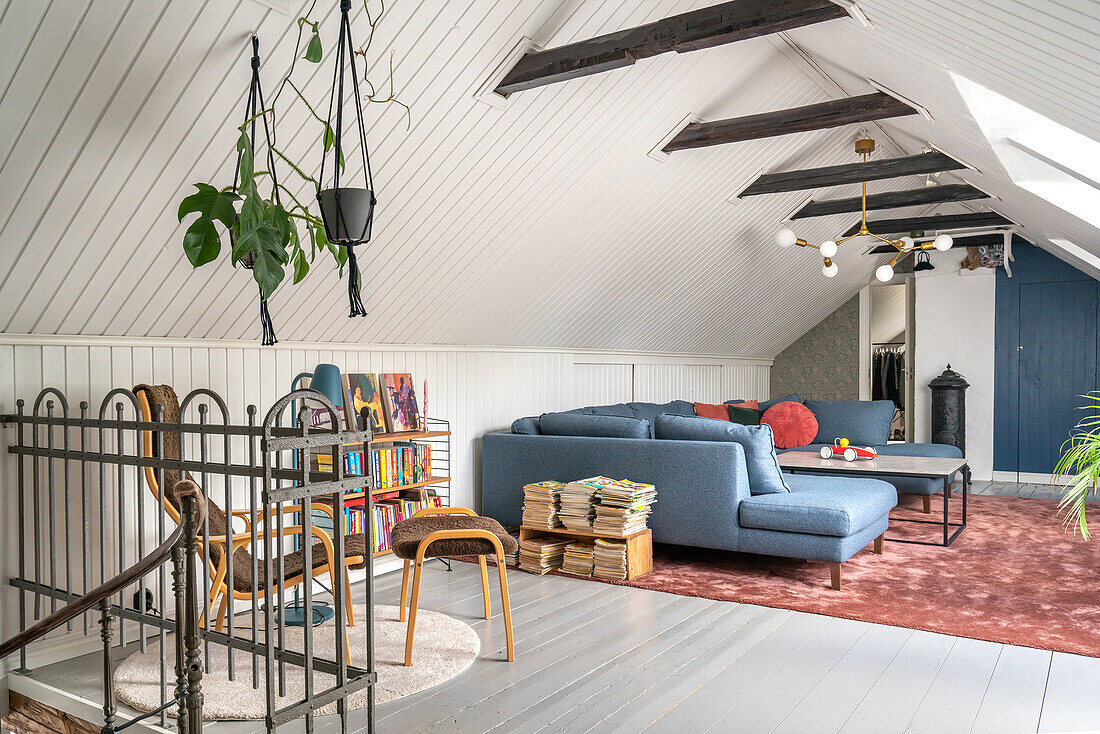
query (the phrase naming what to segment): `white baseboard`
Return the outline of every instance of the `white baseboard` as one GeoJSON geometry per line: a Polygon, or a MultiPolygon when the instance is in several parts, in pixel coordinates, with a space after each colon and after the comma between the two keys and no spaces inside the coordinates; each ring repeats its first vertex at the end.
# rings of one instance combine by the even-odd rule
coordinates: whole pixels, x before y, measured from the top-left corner
{"type": "Polygon", "coordinates": [[[993,473],[993,481],[998,482],[1015,482],[1020,483],[1051,484],[1053,474],[1045,473],[1016,472],[1006,471],[995,471],[993,473]]]}

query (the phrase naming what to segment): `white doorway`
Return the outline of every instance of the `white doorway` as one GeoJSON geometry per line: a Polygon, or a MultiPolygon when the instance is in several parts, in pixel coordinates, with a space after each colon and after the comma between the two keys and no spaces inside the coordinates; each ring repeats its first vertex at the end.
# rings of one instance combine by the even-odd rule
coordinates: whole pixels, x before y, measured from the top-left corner
{"type": "Polygon", "coordinates": [[[914,396],[913,375],[914,343],[914,280],[906,275],[899,274],[892,283],[868,285],[860,295],[860,398],[867,400],[892,400],[896,405],[895,415],[890,434],[890,441],[913,441],[913,413],[912,408],[914,396]]]}

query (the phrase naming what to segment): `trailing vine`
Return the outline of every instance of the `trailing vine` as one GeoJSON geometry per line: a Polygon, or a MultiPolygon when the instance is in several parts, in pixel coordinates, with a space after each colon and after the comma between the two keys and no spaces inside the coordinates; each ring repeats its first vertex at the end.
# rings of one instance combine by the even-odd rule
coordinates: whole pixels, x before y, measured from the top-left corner
{"type": "MultiPolygon", "coordinates": [[[[277,145],[276,130],[280,114],[279,101],[287,87],[295,93],[290,103],[303,103],[314,120],[322,126],[325,152],[335,144],[334,131],[292,78],[300,60],[316,66],[326,57],[320,35],[320,24],[310,19],[319,0],[313,0],[304,16],[299,18],[292,64],[267,105],[240,124],[236,147],[238,159],[234,184],[220,187],[206,181],[193,184],[197,190],[182,200],[177,211],[179,220],[196,213],[183,238],[183,251],[195,269],[215,260],[222,254],[223,237],[229,236],[231,262],[249,267],[265,301],[284,281],[288,264],[291,268],[293,284],[300,283],[321,251],[329,252],[341,274],[348,258],[347,248],[329,242],[321,216],[313,212],[313,195],[304,201],[275,175],[275,165],[285,165],[302,184],[311,184],[315,192],[320,189],[319,182],[277,145]],[[257,122],[267,128],[267,169],[256,170],[252,140],[257,122]],[[304,51],[301,44],[309,29],[304,51]],[[308,254],[302,242],[309,240],[308,254]]],[[[378,23],[386,10],[384,0],[380,0],[377,14],[371,11],[368,0],[363,0],[364,13],[370,28],[367,38],[354,53],[364,59],[363,81],[367,90],[362,99],[379,104],[394,104],[404,109],[407,125],[411,129],[411,108],[394,95],[393,51],[389,52],[388,93],[382,96],[367,78],[367,53],[373,41],[378,23]]]]}

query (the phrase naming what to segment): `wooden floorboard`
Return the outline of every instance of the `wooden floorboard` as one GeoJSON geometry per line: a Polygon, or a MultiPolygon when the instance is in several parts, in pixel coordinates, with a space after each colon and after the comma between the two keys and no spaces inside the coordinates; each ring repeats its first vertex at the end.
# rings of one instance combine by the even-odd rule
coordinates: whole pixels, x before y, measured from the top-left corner
{"type": "Polygon", "coordinates": [[[1038,732],[1091,732],[1100,731],[1100,667],[1098,659],[1065,653],[1055,652],[1052,657],[1038,732]]]}
{"type": "Polygon", "coordinates": [[[773,731],[779,734],[800,734],[811,731],[838,731],[863,699],[880,676],[893,661],[914,632],[909,629],[872,624],[869,629],[797,704],[790,708],[773,731]]]}
{"type": "Polygon", "coordinates": [[[937,673],[905,730],[909,734],[942,734],[953,731],[969,732],[974,722],[985,692],[992,677],[1002,645],[985,641],[962,638],[956,641],[937,673]]]}
{"type": "Polygon", "coordinates": [[[1037,731],[1045,693],[1048,670],[1052,655],[1050,651],[1003,645],[994,671],[983,697],[971,730],[972,734],[999,734],[1010,731],[1037,731]]]}
{"type": "Polygon", "coordinates": [[[838,731],[842,734],[880,734],[884,732],[901,732],[907,726],[958,638],[921,631],[914,631],[886,668],[877,678],[838,731]]]}

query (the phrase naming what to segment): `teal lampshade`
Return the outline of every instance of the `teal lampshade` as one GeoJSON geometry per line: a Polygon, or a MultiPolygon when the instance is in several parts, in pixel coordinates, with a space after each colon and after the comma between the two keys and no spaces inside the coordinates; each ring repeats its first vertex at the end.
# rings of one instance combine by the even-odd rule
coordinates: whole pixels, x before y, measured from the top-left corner
{"type": "Polygon", "coordinates": [[[343,407],[341,374],[339,369],[336,365],[328,364],[319,364],[314,368],[310,384],[311,388],[322,393],[332,401],[336,407],[343,407]]]}

